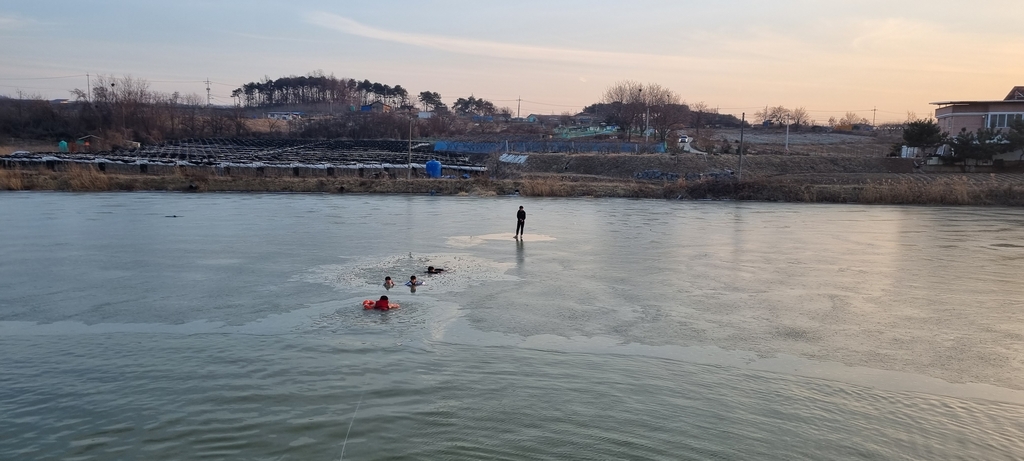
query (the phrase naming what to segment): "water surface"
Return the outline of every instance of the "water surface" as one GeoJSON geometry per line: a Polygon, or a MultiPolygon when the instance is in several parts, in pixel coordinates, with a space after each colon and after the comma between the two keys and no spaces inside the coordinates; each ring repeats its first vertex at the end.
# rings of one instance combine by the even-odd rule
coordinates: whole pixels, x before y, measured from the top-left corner
{"type": "Polygon", "coordinates": [[[0,458],[8,459],[606,459],[1018,459],[1024,456],[1023,289],[1018,280],[1024,255],[1024,212],[999,208],[894,207],[632,200],[256,194],[77,194],[0,193],[0,415],[0,458]],[[403,307],[391,312],[362,311],[360,302],[386,294],[403,307]],[[414,292],[403,285],[387,291],[380,285],[387,274],[400,282],[415,274],[428,282],[414,292]],[[528,212],[525,240],[511,239],[519,204],[528,212]],[[428,264],[448,268],[442,276],[422,274],[428,264]]]}

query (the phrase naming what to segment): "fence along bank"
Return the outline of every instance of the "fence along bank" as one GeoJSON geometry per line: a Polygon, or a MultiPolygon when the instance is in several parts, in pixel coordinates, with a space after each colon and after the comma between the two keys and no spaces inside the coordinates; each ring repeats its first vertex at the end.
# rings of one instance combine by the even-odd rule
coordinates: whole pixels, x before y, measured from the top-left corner
{"type": "Polygon", "coordinates": [[[440,164],[441,175],[450,176],[478,175],[486,172],[486,166],[471,160],[469,156],[434,151],[431,143],[400,141],[376,141],[264,139],[243,139],[219,138],[177,141],[132,149],[93,153],[19,153],[0,159],[0,166],[7,168],[45,168],[55,171],[66,169],[73,164],[95,165],[100,171],[116,174],[147,174],[162,175],[184,173],[191,174],[195,173],[237,176],[282,177],[329,177],[344,176],[367,177],[405,177],[411,168],[414,177],[426,176],[427,163],[433,160],[440,164]]]}

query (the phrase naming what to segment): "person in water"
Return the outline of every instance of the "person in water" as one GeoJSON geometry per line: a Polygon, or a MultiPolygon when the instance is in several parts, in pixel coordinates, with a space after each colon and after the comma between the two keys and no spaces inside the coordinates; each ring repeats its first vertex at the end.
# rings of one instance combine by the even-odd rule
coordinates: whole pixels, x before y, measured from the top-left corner
{"type": "Polygon", "coordinates": [[[405,284],[408,286],[418,286],[423,284],[424,282],[417,280],[416,276],[415,275],[411,276],[409,281],[405,284]]]}
{"type": "Polygon", "coordinates": [[[526,217],[526,213],[523,206],[520,206],[517,215],[517,221],[516,232],[514,238],[519,238],[522,234],[524,230],[524,226],[526,217]]]}
{"type": "Polygon", "coordinates": [[[399,304],[390,302],[387,296],[381,296],[379,300],[375,302],[373,307],[380,310],[387,311],[390,309],[395,309],[399,307],[399,304]]]}
{"type": "Polygon", "coordinates": [[[436,268],[433,266],[428,266],[427,271],[428,274],[439,274],[445,270],[446,269],[440,268],[436,268]]]}
{"type": "Polygon", "coordinates": [[[395,284],[394,282],[390,276],[386,276],[388,277],[385,277],[384,286],[387,289],[393,288],[395,284]]]}

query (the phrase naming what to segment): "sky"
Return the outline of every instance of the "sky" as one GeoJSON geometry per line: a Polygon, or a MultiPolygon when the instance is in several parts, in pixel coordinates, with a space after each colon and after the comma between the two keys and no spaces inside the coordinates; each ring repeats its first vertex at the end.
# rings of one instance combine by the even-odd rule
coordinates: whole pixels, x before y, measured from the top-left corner
{"type": "Polygon", "coordinates": [[[0,96],[36,95],[51,99],[70,97],[70,89],[87,88],[87,74],[144,78],[155,91],[205,94],[208,78],[215,104],[232,104],[231,91],[247,82],[313,72],[403,86],[412,94],[435,90],[449,104],[459,97],[477,96],[526,115],[572,113],[600,100],[607,87],[622,80],[655,83],[675,91],[686,103],[702,102],[725,113],[750,115],[766,106],[804,107],[819,124],[852,111],[877,123],[906,120],[909,111],[920,117],[933,116],[935,101],[1002,99],[1014,85],[1024,85],[1024,2],[995,0],[971,2],[901,0],[844,2],[830,0],[716,1],[458,1],[452,0],[390,1],[244,0],[151,2],[147,1],[38,1],[6,0],[0,4],[0,96]]]}

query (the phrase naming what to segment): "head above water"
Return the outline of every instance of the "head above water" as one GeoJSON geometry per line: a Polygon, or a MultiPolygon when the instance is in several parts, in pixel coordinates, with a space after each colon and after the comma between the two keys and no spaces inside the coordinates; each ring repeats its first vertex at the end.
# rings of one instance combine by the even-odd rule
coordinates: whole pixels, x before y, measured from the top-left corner
{"type": "Polygon", "coordinates": [[[389,300],[388,296],[384,295],[383,294],[380,298],[380,300],[386,301],[389,300]]]}
{"type": "Polygon", "coordinates": [[[417,277],[414,275],[410,277],[410,281],[416,281],[417,277]]]}
{"type": "Polygon", "coordinates": [[[385,279],[385,281],[390,281],[392,280],[390,276],[386,276],[385,279]]]}
{"type": "Polygon", "coordinates": [[[427,267],[428,272],[433,272],[435,270],[434,266],[428,266],[428,269],[427,267]]]}

